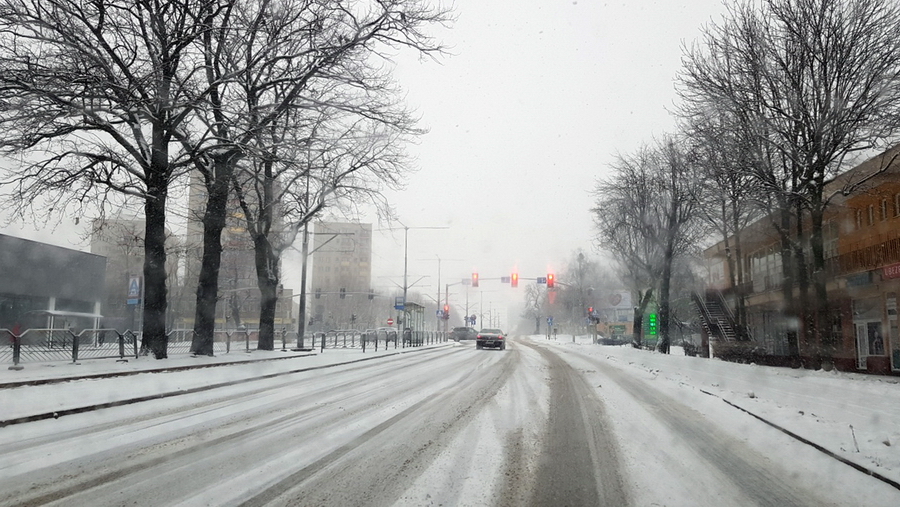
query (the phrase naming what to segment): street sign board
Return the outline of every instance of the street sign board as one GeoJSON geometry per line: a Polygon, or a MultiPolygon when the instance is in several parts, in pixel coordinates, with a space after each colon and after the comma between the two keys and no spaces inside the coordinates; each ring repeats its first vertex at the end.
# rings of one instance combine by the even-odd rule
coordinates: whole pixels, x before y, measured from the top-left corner
{"type": "Polygon", "coordinates": [[[501,283],[510,283],[511,279],[511,277],[507,276],[505,277],[501,277],[501,283]]]}
{"type": "Polygon", "coordinates": [[[399,296],[395,297],[395,303],[394,308],[397,310],[404,310],[405,306],[404,303],[404,299],[402,296],[399,296]]]}
{"type": "Polygon", "coordinates": [[[387,320],[387,324],[388,326],[392,326],[394,322],[393,318],[388,318],[387,320]]]}
{"type": "Polygon", "coordinates": [[[547,277],[538,277],[537,279],[537,283],[540,284],[546,284],[547,282],[547,277]]]}
{"type": "Polygon", "coordinates": [[[130,275],[128,285],[128,291],[127,295],[126,304],[131,305],[136,305],[140,303],[141,291],[141,287],[142,277],[139,275],[130,275]]]}

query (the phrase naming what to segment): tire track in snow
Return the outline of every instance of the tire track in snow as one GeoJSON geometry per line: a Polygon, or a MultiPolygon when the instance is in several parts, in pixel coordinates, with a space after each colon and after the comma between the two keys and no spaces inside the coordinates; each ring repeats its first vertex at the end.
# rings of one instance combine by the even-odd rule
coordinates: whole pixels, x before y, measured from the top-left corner
{"type": "Polygon", "coordinates": [[[518,361],[515,354],[503,354],[498,367],[485,370],[484,375],[474,376],[468,385],[460,385],[460,389],[449,389],[420,401],[321,458],[260,491],[239,504],[243,507],[289,505],[293,506],[350,505],[394,505],[415,480],[466,425],[477,415],[515,371],[518,361]]]}
{"type": "Polygon", "coordinates": [[[727,434],[695,410],[653,388],[647,386],[627,373],[595,357],[578,353],[578,357],[596,366],[604,375],[621,388],[647,411],[677,434],[683,443],[691,448],[696,454],[722,473],[745,496],[760,505],[823,507],[832,504],[820,498],[813,492],[798,489],[785,480],[791,474],[778,472],[771,461],[745,443],[727,434]]]}
{"type": "MultiPolygon", "coordinates": [[[[61,475],[50,471],[48,481],[43,482],[35,475],[29,474],[30,484],[20,483],[13,487],[5,487],[0,498],[0,506],[14,500],[13,505],[42,505],[50,502],[75,499],[86,494],[93,496],[100,492],[96,489],[115,490],[122,480],[132,483],[150,480],[203,459],[215,461],[218,452],[226,452],[239,442],[257,439],[277,438],[279,428],[293,429],[300,421],[314,417],[320,419],[315,427],[325,427],[340,423],[352,410],[363,411],[366,407],[390,401],[390,394],[377,386],[363,386],[345,393],[344,389],[360,383],[356,379],[339,384],[323,385],[320,389],[280,399],[263,410],[253,408],[247,416],[256,422],[248,426],[243,418],[229,416],[230,422],[221,424],[207,420],[206,412],[215,410],[215,406],[198,408],[196,404],[180,409],[171,409],[125,423],[131,425],[146,419],[152,425],[160,424],[159,417],[181,419],[177,411],[186,409],[196,417],[202,418],[211,435],[198,439],[194,432],[183,436],[172,435],[161,442],[152,444],[142,443],[134,445],[129,459],[122,463],[122,448],[102,452],[100,456],[92,458],[92,466],[79,468],[60,465],[52,468],[67,471],[61,475]],[[345,411],[332,410],[336,404],[344,404],[345,411]],[[309,400],[306,408],[296,409],[304,400],[309,400]],[[154,451],[155,448],[169,448],[162,453],[154,451]],[[277,415],[278,411],[290,410],[287,414],[277,415]],[[334,393],[333,400],[322,394],[334,393]]],[[[434,361],[446,361],[447,354],[437,356],[429,354],[417,357],[421,360],[410,364],[390,365],[390,361],[352,366],[352,370],[377,369],[380,375],[394,375],[412,368],[426,368],[434,361]]],[[[292,384],[260,388],[215,400],[212,405],[229,406],[248,398],[252,401],[267,391],[291,389],[292,384]]],[[[295,384],[310,382],[321,383],[323,378],[298,380],[295,384]]],[[[55,435],[59,446],[59,439],[78,438],[68,434],[55,435]]],[[[119,421],[108,426],[119,426],[119,421]]]]}
{"type": "Polygon", "coordinates": [[[550,416],[537,476],[537,484],[530,504],[535,506],[556,505],[580,506],[613,505],[629,505],[622,479],[617,447],[606,419],[604,405],[582,375],[555,353],[531,342],[522,343],[538,351],[550,366],[551,398],[550,416]]]}

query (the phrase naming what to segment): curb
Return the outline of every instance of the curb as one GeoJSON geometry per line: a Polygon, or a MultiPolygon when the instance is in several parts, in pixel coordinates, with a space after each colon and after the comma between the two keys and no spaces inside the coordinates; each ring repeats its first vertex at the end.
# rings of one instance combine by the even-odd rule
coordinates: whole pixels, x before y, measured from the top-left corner
{"type": "Polygon", "coordinates": [[[317,355],[311,352],[310,354],[294,355],[276,358],[254,359],[243,361],[236,361],[208,364],[203,364],[154,368],[137,370],[79,375],[28,380],[9,382],[0,382],[0,389],[14,388],[18,387],[43,385],[80,380],[110,378],[135,375],[145,373],[157,373],[172,372],[196,369],[264,362],[306,357],[317,355]]]}
{"type": "MultiPolygon", "coordinates": [[[[183,390],[162,393],[117,401],[67,409],[4,420],[0,420],[0,428],[13,425],[50,419],[57,419],[62,416],[76,414],[148,401],[161,399],[207,391],[214,389],[282,376],[368,361],[413,352],[435,350],[443,347],[417,347],[376,356],[370,356],[357,359],[324,365],[313,366],[244,379],[225,382],[183,390]]],[[[230,363],[221,363],[217,365],[197,365],[196,368],[220,366],[264,361],[279,360],[288,358],[271,358],[261,360],[230,363]]],[[[135,372],[127,372],[127,374],[148,373],[157,372],[148,370],[143,370],[135,372]]],[[[179,369],[191,369],[195,367],[175,367],[179,369]]],[[[173,369],[162,369],[159,371],[173,371],[173,369]]],[[[71,377],[61,381],[72,380],[71,377]]],[[[293,357],[306,357],[304,356],[289,356],[293,357]]],[[[96,378],[95,375],[88,378],[96,378]]],[[[119,375],[108,375],[112,377],[119,375]]]]}
{"type": "Polygon", "coordinates": [[[720,399],[729,405],[753,417],[778,430],[800,442],[810,446],[828,456],[880,481],[900,490],[900,483],[877,472],[837,454],[820,445],[750,411],[722,397],[710,392],[697,388],[703,393],[716,398],[720,399]]]}

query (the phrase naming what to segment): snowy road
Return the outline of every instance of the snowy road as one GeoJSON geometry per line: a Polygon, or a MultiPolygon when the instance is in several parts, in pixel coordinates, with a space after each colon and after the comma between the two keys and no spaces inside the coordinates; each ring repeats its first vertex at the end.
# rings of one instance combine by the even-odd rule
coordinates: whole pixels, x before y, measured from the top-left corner
{"type": "MultiPolygon", "coordinates": [[[[121,399],[122,393],[173,392],[191,390],[214,373],[238,380],[264,374],[269,377],[172,397],[0,428],[0,505],[312,505],[537,505],[897,505],[899,491],[864,475],[707,396],[659,381],[653,373],[538,339],[514,339],[506,351],[476,350],[473,343],[433,348],[297,373],[278,373],[294,371],[300,358],[259,367],[249,365],[15,388],[0,396],[5,403],[14,396],[48,400],[46,406],[76,406],[121,399]],[[70,400],[51,399],[68,392],[70,400]]],[[[22,406],[39,411],[37,402],[22,406]]]]}

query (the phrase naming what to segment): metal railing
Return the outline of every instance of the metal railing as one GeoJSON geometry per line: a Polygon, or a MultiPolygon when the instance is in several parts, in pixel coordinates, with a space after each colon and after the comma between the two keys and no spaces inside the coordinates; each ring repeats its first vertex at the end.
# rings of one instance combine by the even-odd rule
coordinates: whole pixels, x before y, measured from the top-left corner
{"type": "Polygon", "coordinates": [[[337,349],[360,348],[364,353],[367,349],[382,350],[392,347],[397,348],[411,347],[446,342],[447,338],[446,333],[435,331],[423,331],[399,332],[395,330],[374,329],[366,330],[335,330],[324,332],[317,332],[312,335],[312,348],[322,351],[326,349],[337,349]]]}
{"type": "MultiPolygon", "coordinates": [[[[115,329],[86,329],[76,334],[70,330],[48,329],[29,329],[18,334],[8,329],[0,328],[0,363],[12,363],[14,368],[24,362],[28,363],[62,361],[76,362],[82,359],[96,359],[137,357],[141,354],[139,333],[128,330],[120,332],[115,329]]],[[[314,350],[358,348],[365,352],[367,347],[374,350],[387,349],[392,343],[394,348],[418,346],[448,341],[444,332],[430,331],[415,331],[408,333],[380,329],[376,330],[338,330],[314,333],[310,336],[314,350]]],[[[234,350],[251,352],[251,343],[256,343],[259,331],[238,329],[231,331],[218,330],[214,332],[213,354],[227,354],[234,350]]],[[[193,329],[176,329],[167,333],[167,352],[171,354],[190,354],[194,333],[193,329]]],[[[276,340],[280,338],[282,350],[287,350],[288,344],[295,343],[297,334],[284,329],[276,332],[276,340]]]]}
{"type": "Polygon", "coordinates": [[[76,334],[70,330],[48,329],[29,329],[17,334],[7,329],[0,329],[0,337],[3,341],[3,345],[0,349],[0,363],[12,362],[14,367],[18,367],[22,362],[71,361],[76,362],[80,359],[92,359],[136,357],[139,355],[137,334],[131,331],[119,332],[114,329],[86,329],[76,334]]]}

